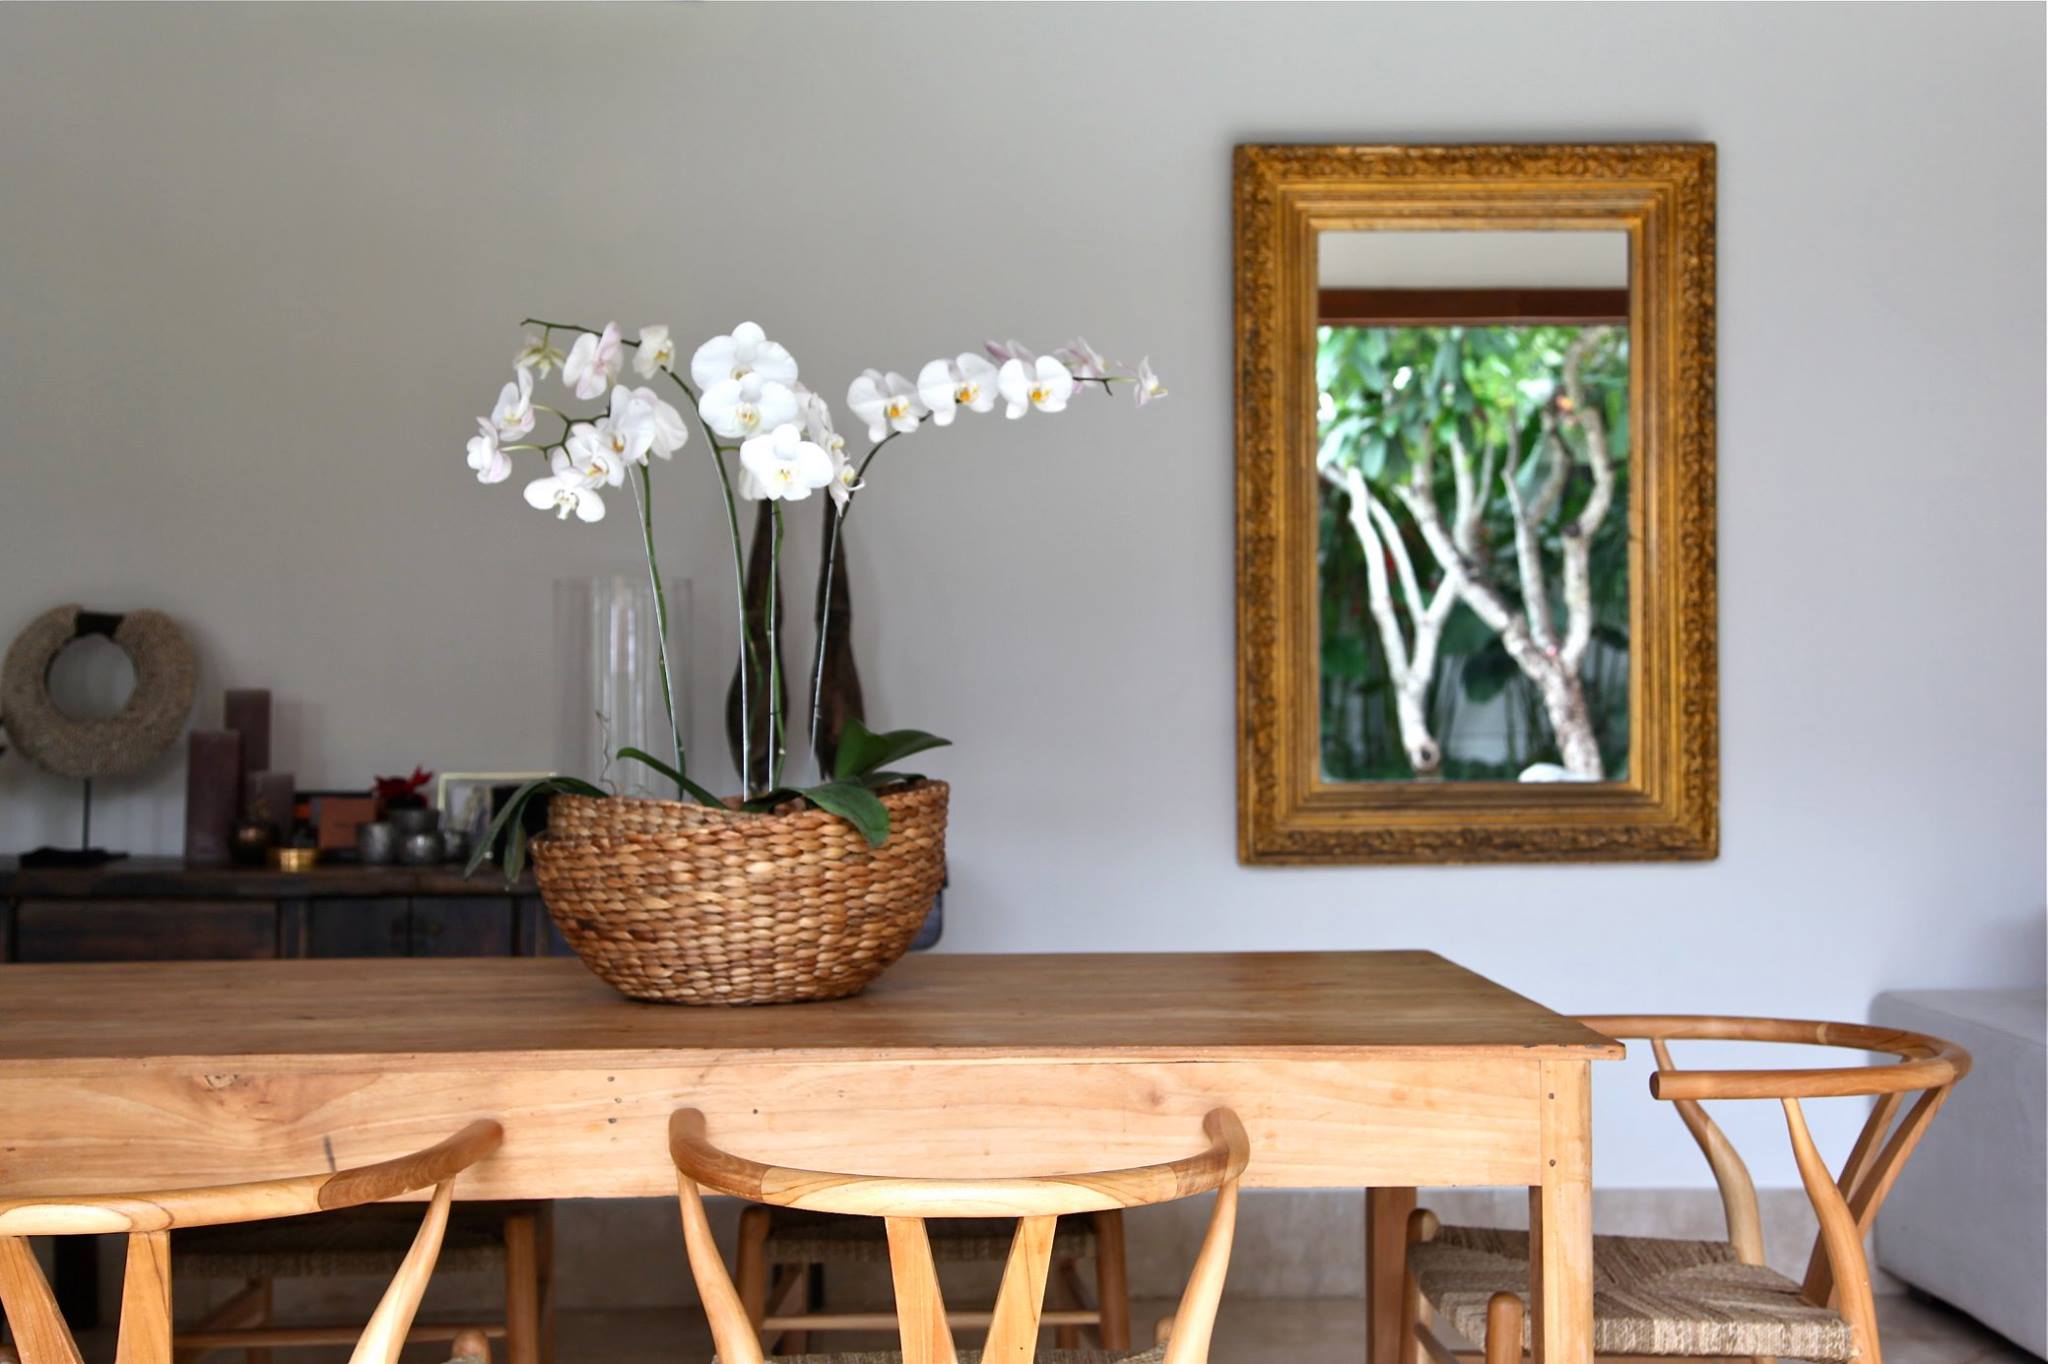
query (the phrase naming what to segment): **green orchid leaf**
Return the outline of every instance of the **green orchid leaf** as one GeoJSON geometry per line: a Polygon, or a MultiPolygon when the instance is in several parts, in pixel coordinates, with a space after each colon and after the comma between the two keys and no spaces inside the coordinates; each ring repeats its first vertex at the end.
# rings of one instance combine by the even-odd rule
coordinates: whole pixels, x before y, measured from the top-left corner
{"type": "Polygon", "coordinates": [[[848,821],[873,846],[881,846],[887,838],[890,822],[889,812],[878,797],[864,787],[849,781],[835,781],[805,789],[801,794],[813,804],[848,821]]]}
{"type": "Polygon", "coordinates": [[[702,804],[717,807],[723,803],[705,788],[691,780],[677,769],[636,747],[628,746],[618,750],[617,757],[621,760],[637,761],[649,767],[675,784],[679,792],[688,794],[702,804]]]}
{"type": "Polygon", "coordinates": [[[539,794],[568,793],[603,799],[609,794],[592,783],[574,777],[552,776],[530,781],[519,787],[492,821],[484,837],[473,850],[464,872],[465,877],[473,876],[509,828],[511,832],[507,842],[504,875],[507,887],[515,884],[525,866],[527,851],[527,837],[522,817],[529,801],[539,794]]]}
{"type": "Polygon", "coordinates": [[[949,740],[922,731],[909,729],[890,731],[878,734],[871,731],[857,718],[849,718],[839,740],[834,773],[835,781],[847,781],[916,753],[951,744],[949,740]]]}

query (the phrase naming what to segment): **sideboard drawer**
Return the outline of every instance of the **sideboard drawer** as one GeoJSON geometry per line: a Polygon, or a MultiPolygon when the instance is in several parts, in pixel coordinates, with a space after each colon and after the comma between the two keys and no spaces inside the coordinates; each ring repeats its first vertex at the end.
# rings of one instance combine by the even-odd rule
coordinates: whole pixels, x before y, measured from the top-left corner
{"type": "Polygon", "coordinates": [[[164,960],[229,960],[275,957],[277,944],[275,904],[264,901],[218,901],[167,899],[21,900],[15,912],[15,959],[22,962],[79,962],[147,959],[164,960]]]}
{"type": "Polygon", "coordinates": [[[514,902],[510,896],[444,896],[440,897],[415,897],[411,902],[410,955],[440,957],[508,956],[514,954],[514,902]]]}

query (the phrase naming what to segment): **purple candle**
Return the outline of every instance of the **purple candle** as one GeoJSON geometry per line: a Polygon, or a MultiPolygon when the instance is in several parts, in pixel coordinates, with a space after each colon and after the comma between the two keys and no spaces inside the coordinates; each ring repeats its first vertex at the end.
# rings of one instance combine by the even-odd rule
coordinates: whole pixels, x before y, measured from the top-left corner
{"type": "Polygon", "coordinates": [[[271,714],[271,692],[267,689],[230,689],[225,693],[224,712],[224,728],[242,734],[242,765],[245,772],[266,771],[270,765],[271,714]]]}
{"type": "Polygon", "coordinates": [[[191,865],[224,865],[230,860],[233,827],[241,804],[242,735],[234,730],[212,731],[193,730],[188,736],[185,859],[191,865]]]}

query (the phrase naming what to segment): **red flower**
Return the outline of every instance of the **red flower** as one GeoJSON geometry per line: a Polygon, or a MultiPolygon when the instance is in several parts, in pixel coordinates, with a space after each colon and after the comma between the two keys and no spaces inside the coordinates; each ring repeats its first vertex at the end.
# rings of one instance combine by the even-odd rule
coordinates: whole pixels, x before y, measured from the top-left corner
{"type": "Polygon", "coordinates": [[[378,798],[387,801],[417,794],[432,778],[433,774],[420,767],[416,766],[410,778],[395,776],[379,776],[375,778],[375,793],[378,798]]]}

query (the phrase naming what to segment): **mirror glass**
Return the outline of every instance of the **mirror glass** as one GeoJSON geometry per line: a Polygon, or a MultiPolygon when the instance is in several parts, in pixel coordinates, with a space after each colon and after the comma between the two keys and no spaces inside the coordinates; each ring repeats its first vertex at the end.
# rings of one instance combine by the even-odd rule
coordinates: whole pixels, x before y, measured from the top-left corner
{"type": "Polygon", "coordinates": [[[1319,233],[1316,362],[1317,569],[1322,780],[1333,783],[1408,781],[1624,781],[1629,777],[1631,584],[1629,241],[1626,231],[1368,230],[1319,233]]]}

